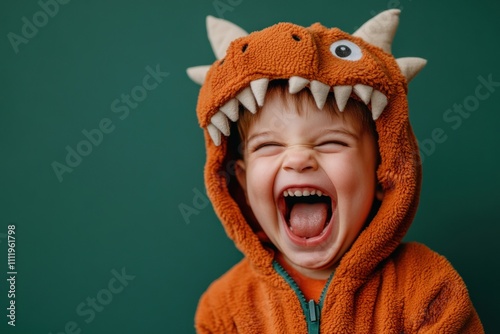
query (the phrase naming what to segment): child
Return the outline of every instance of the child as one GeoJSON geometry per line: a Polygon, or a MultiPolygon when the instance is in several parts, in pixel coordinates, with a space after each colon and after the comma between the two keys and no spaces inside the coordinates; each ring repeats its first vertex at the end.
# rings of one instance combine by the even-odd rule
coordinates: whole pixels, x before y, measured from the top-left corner
{"type": "Polygon", "coordinates": [[[200,301],[196,316],[196,328],[198,333],[483,333],[482,326],[463,282],[447,260],[420,244],[401,242],[415,214],[420,190],[421,168],[417,145],[408,120],[407,84],[426,63],[420,58],[392,58],[390,47],[399,19],[399,10],[388,10],[371,19],[352,35],[316,24],[306,28],[287,23],[281,23],[250,35],[230,22],[209,17],[207,21],[210,41],[219,60],[212,65],[187,69],[191,78],[202,85],[197,107],[198,119],[205,132],[207,155],[205,179],[208,194],[228,235],[245,255],[243,260],[211,285],[200,301]]]}

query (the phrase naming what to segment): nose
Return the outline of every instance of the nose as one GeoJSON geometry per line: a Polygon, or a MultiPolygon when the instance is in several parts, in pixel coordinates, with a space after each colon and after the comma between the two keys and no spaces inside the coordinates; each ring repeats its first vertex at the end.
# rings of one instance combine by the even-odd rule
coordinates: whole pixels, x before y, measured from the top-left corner
{"type": "Polygon", "coordinates": [[[301,173],[308,171],[313,171],[318,169],[318,163],[313,153],[310,149],[301,147],[296,147],[294,148],[289,148],[285,156],[282,167],[286,171],[292,171],[296,172],[301,173]]]}

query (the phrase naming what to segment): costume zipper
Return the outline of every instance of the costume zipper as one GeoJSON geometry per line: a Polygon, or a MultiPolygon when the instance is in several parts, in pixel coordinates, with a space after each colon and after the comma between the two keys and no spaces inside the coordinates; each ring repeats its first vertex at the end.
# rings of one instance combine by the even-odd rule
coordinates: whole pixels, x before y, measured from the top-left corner
{"type": "Polygon", "coordinates": [[[323,303],[326,292],[333,276],[333,272],[329,278],[324,287],[321,294],[320,299],[318,304],[312,299],[307,301],[303,293],[300,289],[297,284],[280,264],[276,261],[274,261],[273,264],[274,269],[280,274],[295,292],[300,302],[302,309],[304,313],[308,329],[308,334],[319,334],[321,309],[322,309],[323,303]]]}

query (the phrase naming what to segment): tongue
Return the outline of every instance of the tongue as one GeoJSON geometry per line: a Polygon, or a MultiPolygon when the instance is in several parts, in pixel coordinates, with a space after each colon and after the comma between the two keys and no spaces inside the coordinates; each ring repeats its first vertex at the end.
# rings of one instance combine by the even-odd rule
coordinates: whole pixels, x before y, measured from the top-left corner
{"type": "Polygon", "coordinates": [[[307,238],[318,236],[323,230],[325,226],[327,216],[328,206],[326,203],[316,203],[312,204],[304,203],[296,203],[292,208],[290,214],[290,225],[294,234],[300,237],[307,238]]]}

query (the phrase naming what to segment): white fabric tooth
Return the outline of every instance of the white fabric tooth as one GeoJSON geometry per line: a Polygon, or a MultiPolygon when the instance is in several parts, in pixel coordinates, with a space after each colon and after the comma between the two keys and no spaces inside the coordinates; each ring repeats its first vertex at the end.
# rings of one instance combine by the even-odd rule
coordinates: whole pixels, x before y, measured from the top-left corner
{"type": "Polygon", "coordinates": [[[361,84],[357,84],[353,86],[354,93],[367,105],[370,101],[371,96],[373,89],[372,87],[365,85],[361,84]]]}
{"type": "Polygon", "coordinates": [[[292,94],[296,94],[309,84],[309,80],[301,77],[299,76],[291,76],[289,80],[289,93],[292,94]]]}
{"type": "Polygon", "coordinates": [[[404,57],[402,58],[397,58],[396,61],[402,73],[406,78],[408,83],[415,77],[426,64],[428,62],[425,59],[416,57],[404,57]]]}
{"type": "Polygon", "coordinates": [[[316,80],[312,80],[310,84],[310,88],[311,92],[312,93],[316,103],[317,107],[321,110],[323,107],[326,101],[328,94],[330,90],[330,86],[316,80]]]}
{"type": "Polygon", "coordinates": [[[350,96],[352,91],[352,86],[347,85],[344,85],[340,86],[335,86],[334,85],[333,90],[335,97],[335,98],[339,111],[343,112],[350,96]]]}
{"type": "Polygon", "coordinates": [[[192,80],[202,86],[204,82],[209,69],[212,66],[208,65],[202,65],[204,66],[199,66],[191,67],[187,69],[187,73],[188,75],[192,80]]]}
{"type": "Polygon", "coordinates": [[[220,130],[216,128],[213,124],[209,124],[207,127],[208,132],[213,141],[216,146],[220,146],[221,142],[221,134],[220,130]]]}
{"type": "Polygon", "coordinates": [[[256,103],[250,87],[247,87],[241,91],[236,97],[237,100],[240,101],[243,106],[253,114],[255,114],[257,109],[256,108],[256,103]]]}
{"type": "Polygon", "coordinates": [[[269,78],[262,78],[252,81],[250,84],[251,89],[259,106],[262,107],[264,103],[265,97],[267,91],[267,87],[269,82],[269,78]]]}
{"type": "Polygon", "coordinates": [[[385,108],[388,102],[388,100],[386,96],[381,92],[377,90],[374,90],[374,91],[371,98],[371,109],[373,120],[377,120],[385,108]]]}
{"type": "Polygon", "coordinates": [[[217,127],[225,136],[229,136],[230,132],[230,127],[228,119],[225,114],[220,111],[213,115],[211,119],[211,123],[217,127]]]}
{"type": "Polygon", "coordinates": [[[235,122],[237,121],[239,117],[238,102],[236,99],[232,99],[227,102],[227,103],[223,105],[220,109],[231,121],[235,122]]]}

